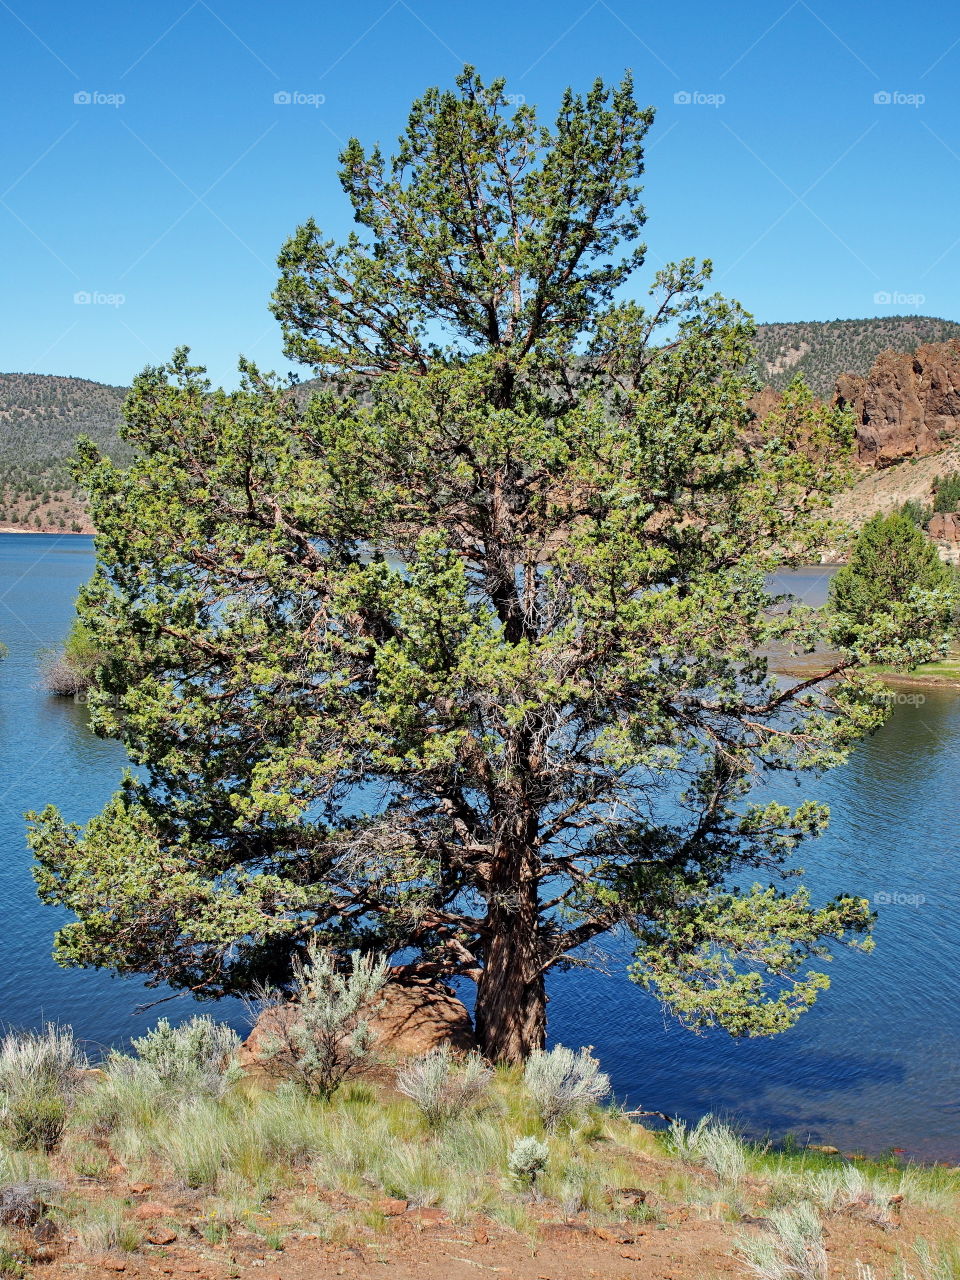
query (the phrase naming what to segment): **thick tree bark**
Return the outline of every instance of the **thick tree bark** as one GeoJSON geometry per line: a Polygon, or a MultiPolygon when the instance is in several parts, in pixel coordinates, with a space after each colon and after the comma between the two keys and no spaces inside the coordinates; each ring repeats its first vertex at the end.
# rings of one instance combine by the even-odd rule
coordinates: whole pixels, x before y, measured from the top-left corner
{"type": "Polygon", "coordinates": [[[481,1052],[493,1062],[523,1062],[534,1049],[544,1047],[546,1032],[546,990],[538,934],[539,930],[538,889],[529,855],[505,859],[492,887],[487,923],[483,971],[478,982],[475,1012],[475,1030],[481,1052]]]}
{"type": "Polygon", "coordinates": [[[520,951],[511,938],[502,938],[492,943],[488,962],[478,983],[475,1019],[475,1033],[481,1051],[490,1061],[514,1063],[524,1061],[533,1050],[544,1047],[546,1031],[546,999],[544,975],[540,971],[528,979],[525,972],[520,951]]]}

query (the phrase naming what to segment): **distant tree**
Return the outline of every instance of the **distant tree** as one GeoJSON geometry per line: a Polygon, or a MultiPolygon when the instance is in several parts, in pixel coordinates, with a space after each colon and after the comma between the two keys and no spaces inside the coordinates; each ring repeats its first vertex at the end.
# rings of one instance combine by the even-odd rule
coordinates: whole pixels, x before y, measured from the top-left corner
{"type": "Polygon", "coordinates": [[[918,527],[925,528],[933,513],[932,507],[921,503],[915,499],[910,499],[901,506],[900,510],[902,514],[918,527]]]}
{"type": "Polygon", "coordinates": [[[956,609],[958,577],[955,570],[940,560],[936,547],[909,515],[901,510],[885,515],[879,512],[864,525],[856,540],[848,563],[836,571],[829,586],[828,603],[835,616],[836,633],[842,642],[854,648],[873,649],[887,662],[910,667],[939,655],[947,646],[956,609]],[[904,643],[901,624],[920,607],[930,619],[931,627],[927,635],[915,635],[904,643]]]}
{"type": "Polygon", "coordinates": [[[62,648],[52,650],[44,654],[41,663],[42,682],[47,691],[56,695],[74,697],[80,694],[86,694],[94,684],[97,669],[103,662],[104,656],[92,631],[82,618],[77,616],[74,620],[62,648]]]}
{"type": "MultiPolygon", "coordinates": [[[[799,841],[823,829],[824,807],[752,801],[752,785],[772,772],[830,766],[884,715],[862,667],[870,646],[840,656],[829,672],[793,683],[773,677],[765,656],[773,642],[810,652],[824,621],[769,594],[768,575],[783,564],[806,563],[835,532],[826,513],[847,478],[852,422],[795,383],[759,428],[748,410],[752,323],[737,306],[705,292],[710,268],[687,261],[657,274],[650,310],[621,294],[643,257],[639,179],[650,111],[638,108],[630,82],[565,96],[551,128],[467,69],[452,92],[429,91],[414,107],[394,161],[351,141],[340,174],[360,231],[338,246],[308,222],[283,249],[276,305],[290,351],[326,377],[309,403],[245,363],[238,392],[215,391],[185,353],[137,378],[126,412],[125,441],[139,456],[122,470],[85,445],[80,464],[98,531],[96,577],[81,595],[81,619],[105,655],[91,703],[97,732],[121,738],[139,770],[83,831],[49,809],[31,825],[41,897],[76,914],[56,938],[61,963],[104,966],[212,996],[292,979],[311,945],[406,956],[433,973],[475,980],[478,1041],[490,1058],[520,1060],[545,1042],[548,975],[612,928],[632,930],[637,949],[632,975],[689,1024],[766,1035],[791,1025],[828,981],[808,964],[834,940],[861,946],[872,917],[866,900],[844,894],[817,906],[804,888],[742,886],[746,871],[775,877],[799,841]]],[[[930,627],[922,610],[898,614],[896,637],[907,644],[930,627]]]]}
{"type": "Polygon", "coordinates": [[[934,494],[933,509],[937,512],[953,512],[960,509],[960,471],[956,471],[937,477],[934,486],[934,494]]]}

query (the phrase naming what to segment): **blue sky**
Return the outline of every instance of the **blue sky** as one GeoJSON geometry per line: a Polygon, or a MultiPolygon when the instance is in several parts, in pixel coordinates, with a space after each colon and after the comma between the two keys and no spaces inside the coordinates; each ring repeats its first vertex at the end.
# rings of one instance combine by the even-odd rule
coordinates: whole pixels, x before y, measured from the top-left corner
{"type": "Polygon", "coordinates": [[[960,9],[937,2],[910,13],[888,2],[635,3],[630,0],[465,3],[461,0],[355,0],[350,4],[153,0],[151,4],[0,1],[0,204],[1,370],[73,374],[122,384],[184,342],[217,380],[232,383],[240,351],[267,368],[287,369],[267,302],[276,277],[275,256],[284,239],[309,214],[335,237],[349,230],[349,212],[336,180],[337,152],[351,135],[389,145],[401,129],[410,101],[430,84],[448,85],[468,60],[550,115],[565,85],[586,89],[597,74],[613,80],[631,67],[640,99],[658,107],[647,160],[649,268],[686,255],[713,258],[718,285],[764,321],[865,316],[915,311],[960,320],[960,9]]]}

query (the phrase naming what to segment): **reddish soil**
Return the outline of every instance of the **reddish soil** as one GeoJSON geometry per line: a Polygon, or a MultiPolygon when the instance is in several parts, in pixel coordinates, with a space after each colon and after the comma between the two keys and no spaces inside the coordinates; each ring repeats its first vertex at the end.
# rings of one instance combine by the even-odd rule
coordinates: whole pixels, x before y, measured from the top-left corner
{"type": "MultiPolygon", "coordinates": [[[[224,1244],[210,1245],[201,1233],[201,1194],[119,1181],[88,1188],[91,1200],[102,1194],[123,1195],[132,1203],[132,1216],[144,1223],[148,1240],[137,1253],[91,1256],[63,1237],[45,1251],[34,1244],[35,1275],[51,1280],[168,1276],[207,1280],[326,1280],[334,1277],[355,1280],[476,1280],[485,1275],[505,1280],[698,1280],[750,1274],[735,1248],[741,1233],[765,1230],[763,1217],[731,1222],[708,1216],[707,1209],[672,1203],[651,1194],[646,1201],[658,1221],[591,1224],[584,1215],[558,1221],[544,1205],[535,1240],[486,1218],[454,1224],[439,1209],[407,1207],[405,1202],[381,1199],[362,1202],[307,1186],[305,1190],[336,1213],[353,1214],[349,1238],[335,1243],[295,1230],[282,1202],[273,1203],[268,1222],[286,1236],[283,1249],[270,1249],[260,1234],[238,1226],[224,1244]],[[364,1210],[377,1227],[363,1224],[364,1210]]],[[[933,1245],[953,1239],[952,1225],[941,1215],[904,1204],[901,1221],[893,1228],[839,1213],[824,1221],[831,1277],[851,1279],[870,1266],[877,1280],[892,1276],[898,1252],[908,1254],[910,1244],[921,1236],[933,1245]]],[[[637,1162],[638,1188],[678,1171],[672,1162],[640,1157],[637,1162]]],[[[763,1184],[744,1187],[750,1201],[762,1200],[763,1184]]]]}

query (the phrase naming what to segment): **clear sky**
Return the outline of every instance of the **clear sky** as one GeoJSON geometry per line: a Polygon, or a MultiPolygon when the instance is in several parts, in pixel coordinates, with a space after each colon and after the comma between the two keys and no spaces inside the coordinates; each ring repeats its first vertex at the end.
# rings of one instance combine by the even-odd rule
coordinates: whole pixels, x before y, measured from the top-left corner
{"type": "Polygon", "coordinates": [[[784,0],[640,4],[633,0],[354,0],[350,3],[247,0],[97,0],[0,0],[0,232],[3,312],[0,370],[73,374],[121,384],[184,342],[217,380],[233,383],[238,352],[269,368],[285,369],[277,326],[267,310],[277,251],[288,234],[310,214],[335,237],[350,227],[347,206],[336,179],[338,149],[352,135],[389,145],[402,127],[410,101],[430,84],[448,85],[466,61],[551,115],[566,84],[585,90],[597,75],[614,80],[631,67],[640,99],[658,108],[647,160],[649,266],[689,255],[714,259],[719,287],[766,321],[920,312],[960,320],[960,8],[949,0],[906,9],[883,0],[784,0]]]}

